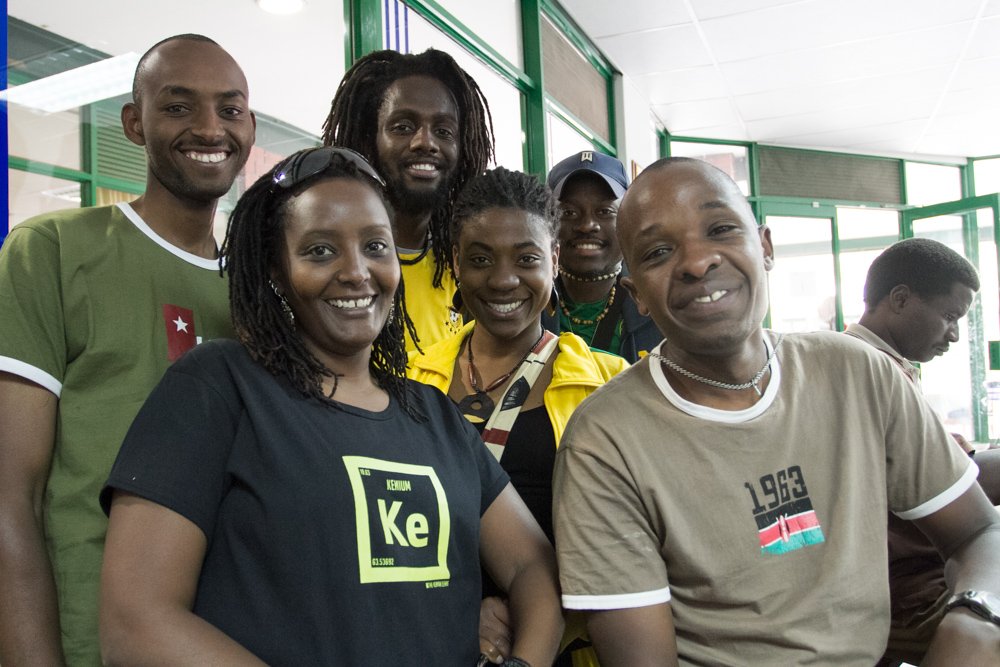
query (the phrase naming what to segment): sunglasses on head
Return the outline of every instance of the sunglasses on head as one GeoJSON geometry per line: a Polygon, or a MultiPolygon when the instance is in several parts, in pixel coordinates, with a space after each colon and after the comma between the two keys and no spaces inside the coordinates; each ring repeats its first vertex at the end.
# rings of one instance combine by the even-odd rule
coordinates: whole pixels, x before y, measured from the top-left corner
{"type": "Polygon", "coordinates": [[[280,166],[276,171],[273,178],[274,187],[285,189],[291,188],[325,171],[331,164],[336,155],[354,165],[358,170],[369,177],[381,186],[386,187],[383,179],[368,162],[363,156],[348,148],[328,146],[301,151],[293,156],[280,166]]]}

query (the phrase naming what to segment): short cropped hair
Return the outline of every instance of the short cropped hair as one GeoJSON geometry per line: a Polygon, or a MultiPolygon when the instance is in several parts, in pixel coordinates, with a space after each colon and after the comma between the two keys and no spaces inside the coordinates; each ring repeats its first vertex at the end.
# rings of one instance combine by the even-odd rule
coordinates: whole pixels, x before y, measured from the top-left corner
{"type": "Polygon", "coordinates": [[[928,238],[909,238],[893,244],[874,260],[869,269],[864,290],[864,300],[867,308],[875,308],[897,285],[905,285],[922,298],[929,298],[949,293],[956,281],[976,292],[980,289],[980,281],[976,270],[968,260],[944,244],[928,238]]]}
{"type": "Polygon", "coordinates": [[[216,41],[203,35],[192,33],[186,33],[168,37],[158,42],[149,48],[139,59],[133,79],[132,90],[133,103],[140,105],[141,101],[142,83],[147,65],[147,62],[154,51],[164,44],[174,41],[183,40],[204,42],[219,46],[216,41]]]}

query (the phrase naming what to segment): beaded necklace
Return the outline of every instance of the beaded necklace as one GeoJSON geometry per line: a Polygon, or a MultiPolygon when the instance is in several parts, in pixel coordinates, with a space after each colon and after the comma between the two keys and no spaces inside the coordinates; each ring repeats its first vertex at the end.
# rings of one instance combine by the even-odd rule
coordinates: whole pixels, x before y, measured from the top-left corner
{"type": "Polygon", "coordinates": [[[570,321],[573,325],[585,326],[596,325],[602,321],[609,311],[614,301],[616,293],[616,285],[612,285],[609,295],[604,308],[594,319],[587,319],[575,317],[568,308],[564,301],[560,301],[560,307],[563,313],[570,321]]]}
{"type": "Polygon", "coordinates": [[[622,269],[622,264],[620,261],[611,272],[594,276],[583,276],[572,273],[560,266],[558,270],[560,275],[565,278],[579,282],[599,282],[617,277],[622,269]]]}

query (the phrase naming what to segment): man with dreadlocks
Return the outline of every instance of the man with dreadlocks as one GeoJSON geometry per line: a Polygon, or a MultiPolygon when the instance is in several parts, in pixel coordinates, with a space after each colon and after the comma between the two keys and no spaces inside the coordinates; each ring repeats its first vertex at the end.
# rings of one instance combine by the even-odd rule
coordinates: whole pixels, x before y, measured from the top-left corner
{"type": "Polygon", "coordinates": [[[217,200],[227,192],[247,160],[255,137],[255,119],[249,107],[247,82],[241,68],[217,43],[201,35],[178,35],[156,44],[140,59],[134,77],[133,100],[123,107],[121,118],[126,138],[145,149],[148,164],[145,193],[130,204],[69,210],[39,216],[12,229],[0,256],[0,495],[0,664],[101,665],[97,638],[98,586],[106,521],[96,499],[130,422],[166,367],[201,339],[231,336],[225,282],[220,276],[213,226],[217,200]]]}
{"type": "MultiPolygon", "coordinates": [[[[423,348],[459,330],[462,323],[451,302],[457,287],[451,269],[451,243],[449,228],[454,199],[469,179],[483,172],[493,156],[494,139],[488,103],[474,80],[446,52],[430,49],[420,54],[402,54],[389,50],[376,51],[360,59],[345,75],[338,88],[324,126],[323,144],[350,147],[368,158],[387,181],[389,199],[394,209],[394,235],[407,289],[407,303],[423,348]]],[[[408,349],[415,348],[411,336],[407,336],[408,349]]]]}

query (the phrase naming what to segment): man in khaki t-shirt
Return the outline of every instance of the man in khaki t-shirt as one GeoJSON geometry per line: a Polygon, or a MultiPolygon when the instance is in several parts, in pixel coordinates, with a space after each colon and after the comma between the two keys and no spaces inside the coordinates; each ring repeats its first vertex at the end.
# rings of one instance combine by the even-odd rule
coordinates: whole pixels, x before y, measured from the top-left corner
{"type": "MultiPolygon", "coordinates": [[[[1000,519],[975,482],[976,465],[949,443],[950,437],[913,387],[886,357],[860,342],[828,331],[785,336],[760,329],[767,307],[767,273],[774,261],[769,229],[758,226],[740,189],[722,172],[698,160],[675,158],[652,164],[634,182],[619,208],[618,237],[631,274],[624,283],[666,336],[665,342],[646,358],[611,381],[582,404],[569,423],[557,456],[554,484],[554,519],[564,607],[586,611],[590,635],[603,667],[677,664],[827,664],[871,666],[882,653],[888,631],[885,515],[888,510],[918,523],[954,562],[954,590],[1000,591],[1000,519]]],[[[955,609],[941,623],[926,664],[995,664],[1000,658],[1000,628],[965,609],[955,609]]]]}

